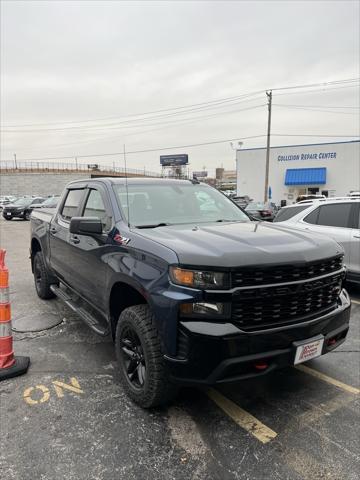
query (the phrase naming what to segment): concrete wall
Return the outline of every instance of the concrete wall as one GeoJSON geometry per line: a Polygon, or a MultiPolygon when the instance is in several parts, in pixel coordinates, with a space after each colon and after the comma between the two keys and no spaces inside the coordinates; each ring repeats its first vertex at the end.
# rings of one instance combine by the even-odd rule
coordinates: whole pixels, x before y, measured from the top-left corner
{"type": "MultiPolygon", "coordinates": [[[[270,151],[269,181],[272,191],[272,198],[277,204],[282,200],[286,200],[288,204],[294,203],[299,193],[306,193],[307,188],[318,187],[320,195],[324,189],[329,192],[329,196],[343,196],[354,190],[360,190],[360,141],[331,143],[305,145],[298,145],[278,147],[272,147],[270,151]],[[326,185],[312,185],[290,186],[285,185],[286,169],[311,168],[326,167],[326,185]]],[[[242,149],[237,151],[237,195],[248,195],[256,201],[263,201],[264,193],[266,148],[256,148],[254,149],[242,149]]]]}
{"type": "Polygon", "coordinates": [[[17,196],[26,195],[41,195],[45,196],[53,194],[61,194],[66,184],[77,179],[85,179],[90,177],[89,172],[79,173],[5,173],[1,172],[0,181],[0,195],[9,195],[9,194],[17,196]]]}

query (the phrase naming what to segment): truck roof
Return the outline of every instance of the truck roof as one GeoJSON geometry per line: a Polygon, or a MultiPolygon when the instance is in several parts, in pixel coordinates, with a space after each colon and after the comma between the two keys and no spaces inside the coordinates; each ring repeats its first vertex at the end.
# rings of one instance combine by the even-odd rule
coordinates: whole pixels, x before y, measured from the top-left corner
{"type": "MultiPolygon", "coordinates": [[[[194,180],[186,179],[161,178],[143,177],[128,178],[122,177],[101,177],[99,178],[80,179],[70,182],[68,185],[82,184],[90,182],[99,182],[104,183],[109,185],[124,184],[158,184],[162,183],[173,184],[183,184],[184,182],[189,183],[194,183],[198,184],[199,182],[194,180]]],[[[204,182],[203,185],[208,186],[204,182]]]]}

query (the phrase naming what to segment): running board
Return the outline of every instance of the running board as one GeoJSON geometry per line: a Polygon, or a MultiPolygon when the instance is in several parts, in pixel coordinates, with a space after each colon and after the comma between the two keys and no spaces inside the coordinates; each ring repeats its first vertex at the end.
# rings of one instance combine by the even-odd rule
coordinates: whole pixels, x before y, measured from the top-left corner
{"type": "Polygon", "coordinates": [[[69,294],[59,287],[55,285],[51,285],[50,290],[61,300],[73,311],[80,316],[85,323],[95,332],[99,335],[103,336],[107,336],[109,333],[109,329],[105,327],[90,313],[82,306],[80,306],[78,302],[72,299],[72,298],[69,294]]]}

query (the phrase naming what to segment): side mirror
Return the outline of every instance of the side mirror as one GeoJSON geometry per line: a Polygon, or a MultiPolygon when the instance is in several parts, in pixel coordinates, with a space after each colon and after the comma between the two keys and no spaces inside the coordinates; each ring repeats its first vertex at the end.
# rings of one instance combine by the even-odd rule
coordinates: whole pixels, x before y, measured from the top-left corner
{"type": "Polygon", "coordinates": [[[70,233],[74,234],[85,235],[101,234],[103,230],[103,226],[100,219],[97,217],[72,217],[70,223],[70,233]]]}

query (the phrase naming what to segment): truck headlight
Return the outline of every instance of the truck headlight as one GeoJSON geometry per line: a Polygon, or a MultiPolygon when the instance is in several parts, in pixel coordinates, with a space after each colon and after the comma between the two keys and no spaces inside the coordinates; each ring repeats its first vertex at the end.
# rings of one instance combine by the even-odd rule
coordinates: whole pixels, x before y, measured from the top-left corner
{"type": "Polygon", "coordinates": [[[222,303],[216,303],[199,302],[195,303],[181,304],[180,307],[180,311],[181,315],[186,316],[194,314],[199,315],[208,315],[212,316],[223,315],[225,312],[225,305],[222,303]]]}
{"type": "Polygon", "coordinates": [[[176,284],[185,286],[193,288],[208,289],[225,289],[229,288],[230,284],[230,277],[228,273],[224,272],[207,271],[197,270],[184,269],[177,267],[171,266],[169,271],[172,282],[176,284]]]}

